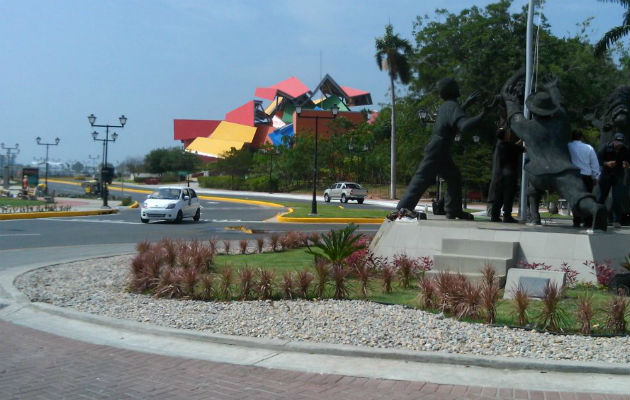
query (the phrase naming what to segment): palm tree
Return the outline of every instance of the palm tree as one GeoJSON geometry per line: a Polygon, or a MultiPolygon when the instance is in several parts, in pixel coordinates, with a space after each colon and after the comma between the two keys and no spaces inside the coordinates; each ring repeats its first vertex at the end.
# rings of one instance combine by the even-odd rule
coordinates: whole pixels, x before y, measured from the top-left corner
{"type": "Polygon", "coordinates": [[[620,5],[626,9],[623,16],[622,24],[613,28],[606,33],[604,35],[600,41],[595,46],[595,55],[600,56],[616,42],[629,33],[630,33],[630,0],[598,0],[601,2],[615,3],[620,5]]]}
{"type": "Polygon", "coordinates": [[[380,38],[376,38],[376,61],[380,70],[384,69],[388,72],[390,79],[391,103],[392,103],[391,114],[391,159],[390,192],[390,199],[396,199],[396,141],[395,110],[395,87],[394,83],[397,79],[404,84],[408,83],[410,78],[410,68],[407,60],[411,56],[412,50],[410,43],[406,40],[393,33],[393,25],[387,24],[385,30],[385,35],[380,38]]]}

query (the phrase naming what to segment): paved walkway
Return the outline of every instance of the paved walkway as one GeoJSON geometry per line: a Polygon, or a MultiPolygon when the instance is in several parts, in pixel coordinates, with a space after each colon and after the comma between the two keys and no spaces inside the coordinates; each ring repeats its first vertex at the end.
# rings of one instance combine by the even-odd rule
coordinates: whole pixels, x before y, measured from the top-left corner
{"type": "Polygon", "coordinates": [[[629,399],[629,396],[549,392],[438,384],[395,380],[373,379],[338,375],[318,374],[195,360],[142,353],[101,345],[95,345],[69,339],[0,321],[0,397],[4,399],[260,399],[343,399],[347,400],[388,399],[511,399],[551,400],[629,399]]]}

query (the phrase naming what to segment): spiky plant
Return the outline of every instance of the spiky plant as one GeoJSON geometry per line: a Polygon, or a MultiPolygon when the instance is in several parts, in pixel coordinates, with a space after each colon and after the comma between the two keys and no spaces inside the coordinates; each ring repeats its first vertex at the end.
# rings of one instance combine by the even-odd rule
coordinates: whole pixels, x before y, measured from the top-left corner
{"type": "Polygon", "coordinates": [[[431,309],[435,307],[435,294],[436,290],[433,278],[425,276],[419,282],[420,294],[418,295],[418,299],[420,307],[424,309],[431,309]]]}
{"type": "Polygon", "coordinates": [[[334,289],[334,298],[339,300],[346,299],[349,295],[349,289],[347,279],[348,274],[349,270],[341,266],[333,265],[331,271],[331,275],[333,283],[334,289]]]}
{"type": "Polygon", "coordinates": [[[308,291],[312,282],[314,279],[314,275],[305,269],[297,272],[297,288],[299,296],[303,298],[308,298],[308,291]]]}
{"type": "Polygon", "coordinates": [[[382,285],[383,293],[387,294],[392,293],[392,284],[395,274],[395,270],[393,266],[389,264],[384,264],[381,269],[380,274],[382,285]]]}
{"type": "Polygon", "coordinates": [[[141,241],[136,244],[135,248],[138,253],[143,253],[148,251],[151,250],[152,244],[148,241],[141,241]]]}
{"type": "Polygon", "coordinates": [[[593,296],[591,292],[586,292],[586,293],[579,295],[577,299],[576,317],[580,324],[580,330],[582,334],[586,335],[590,335],[592,332],[592,321],[595,311],[593,305],[593,296]]]}
{"type": "Polygon", "coordinates": [[[616,295],[608,303],[606,309],[606,327],[611,330],[616,334],[623,334],[626,330],[627,325],[626,320],[626,316],[628,308],[628,302],[627,297],[616,295]]]}
{"type": "Polygon", "coordinates": [[[198,280],[198,271],[194,268],[184,268],[181,274],[181,282],[182,290],[183,294],[190,297],[194,297],[194,290],[198,280]]]}
{"type": "Polygon", "coordinates": [[[243,254],[247,254],[248,240],[244,239],[243,239],[239,241],[239,245],[240,253],[243,254]]]}
{"type": "Polygon", "coordinates": [[[223,240],[224,250],[224,254],[229,255],[231,252],[231,241],[229,240],[223,240]]]}
{"type": "Polygon", "coordinates": [[[259,237],[256,239],[257,249],[258,253],[262,253],[264,247],[265,241],[264,237],[259,237]]]}
{"type": "Polygon", "coordinates": [[[496,321],[497,304],[499,300],[499,294],[500,288],[496,278],[496,271],[490,264],[486,264],[482,270],[482,282],[480,288],[480,302],[485,314],[485,322],[489,324],[494,324],[496,321]]]}
{"type": "Polygon", "coordinates": [[[208,244],[213,255],[215,255],[217,252],[217,247],[218,239],[214,236],[209,239],[208,240],[208,244]]]}
{"type": "Polygon", "coordinates": [[[199,290],[197,298],[201,300],[209,301],[213,299],[215,295],[214,284],[214,279],[213,275],[209,274],[202,274],[199,280],[199,290]]]}
{"type": "Polygon", "coordinates": [[[514,308],[514,313],[516,317],[517,325],[522,326],[526,326],[529,322],[529,318],[528,307],[530,303],[530,299],[529,295],[527,291],[520,283],[513,292],[512,300],[512,304],[514,308]]]}
{"type": "Polygon", "coordinates": [[[156,288],[155,293],[155,297],[178,298],[182,297],[182,291],[180,281],[180,277],[178,271],[170,269],[165,269],[162,273],[160,277],[159,283],[156,288]]]}
{"type": "Polygon", "coordinates": [[[164,260],[167,266],[171,267],[175,267],[177,265],[178,253],[176,243],[172,239],[164,238],[159,242],[160,247],[164,250],[164,260]]]}
{"type": "Polygon", "coordinates": [[[325,258],[321,257],[315,256],[314,261],[314,267],[316,275],[316,294],[319,299],[324,298],[326,291],[327,286],[329,281],[331,272],[329,262],[325,258]]]}
{"type": "Polygon", "coordinates": [[[569,323],[567,313],[560,303],[563,293],[556,284],[549,281],[544,288],[542,300],[542,308],[537,316],[537,323],[544,329],[556,332],[565,330],[569,323]]]}
{"type": "Polygon", "coordinates": [[[413,259],[405,254],[401,254],[399,255],[395,255],[393,262],[397,272],[399,279],[400,285],[403,289],[407,289],[410,287],[412,275],[418,270],[419,266],[418,260],[413,259]]]}
{"type": "Polygon", "coordinates": [[[238,274],[240,283],[240,296],[242,300],[246,300],[251,298],[251,293],[254,288],[254,270],[248,266],[244,266],[243,268],[239,270],[238,274]]]}
{"type": "Polygon", "coordinates": [[[479,314],[481,299],[481,289],[467,280],[461,285],[461,293],[453,309],[456,319],[467,318],[477,318],[479,314]]]}
{"type": "Polygon", "coordinates": [[[226,301],[230,300],[232,297],[233,269],[227,266],[226,266],[220,271],[219,278],[219,294],[221,298],[226,301]]]}
{"type": "Polygon", "coordinates": [[[260,299],[265,300],[271,299],[273,296],[273,292],[275,285],[275,270],[259,268],[258,273],[258,279],[257,286],[258,292],[260,299]]]}
{"type": "Polygon", "coordinates": [[[289,271],[285,271],[282,276],[282,294],[285,299],[293,299],[295,292],[295,277],[293,273],[289,271]]]}
{"type": "Polygon", "coordinates": [[[357,243],[362,236],[361,234],[355,234],[358,225],[350,224],[340,230],[332,230],[327,234],[321,236],[319,241],[311,247],[309,246],[306,251],[310,254],[326,258],[333,266],[344,267],[346,258],[356,251],[365,248],[365,245],[357,243]]]}
{"type": "Polygon", "coordinates": [[[454,293],[456,293],[456,287],[455,275],[452,274],[446,271],[441,271],[434,277],[436,299],[438,308],[443,312],[451,312],[454,302],[454,293]]]}
{"type": "Polygon", "coordinates": [[[359,279],[361,296],[365,299],[368,295],[369,285],[370,277],[371,279],[373,273],[372,270],[367,262],[362,263],[356,263],[354,268],[358,281],[359,279]]]}
{"type": "Polygon", "coordinates": [[[274,252],[278,250],[279,245],[280,235],[276,232],[275,232],[270,235],[270,246],[272,250],[274,252]]]}

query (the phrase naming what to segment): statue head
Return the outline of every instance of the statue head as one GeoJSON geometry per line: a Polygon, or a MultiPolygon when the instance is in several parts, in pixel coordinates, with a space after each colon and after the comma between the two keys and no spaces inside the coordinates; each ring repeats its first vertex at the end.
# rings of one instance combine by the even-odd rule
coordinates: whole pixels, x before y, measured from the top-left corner
{"type": "Polygon", "coordinates": [[[622,133],[618,132],[613,135],[612,143],[614,148],[617,149],[621,148],[624,145],[625,137],[622,133]]]}
{"type": "Polygon", "coordinates": [[[539,91],[527,97],[526,104],[528,110],[537,116],[544,117],[548,117],[553,115],[558,112],[560,108],[555,102],[552,97],[548,92],[544,91],[539,91]]]}
{"type": "Polygon", "coordinates": [[[452,100],[457,99],[460,95],[460,91],[459,86],[456,81],[452,78],[442,78],[437,84],[437,89],[440,96],[443,100],[452,100]]]}

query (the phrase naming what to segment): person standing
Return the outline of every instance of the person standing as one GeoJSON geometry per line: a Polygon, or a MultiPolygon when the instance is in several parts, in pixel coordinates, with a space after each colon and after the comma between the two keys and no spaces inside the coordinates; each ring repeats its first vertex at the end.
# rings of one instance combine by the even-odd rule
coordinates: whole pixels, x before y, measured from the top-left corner
{"type": "Polygon", "coordinates": [[[612,222],[614,227],[621,227],[620,223],[624,208],[622,202],[623,195],[622,191],[624,186],[623,184],[624,169],[630,168],[630,149],[624,144],[625,136],[618,132],[613,135],[613,139],[601,147],[597,154],[601,168],[601,173],[599,181],[599,191],[597,201],[604,205],[612,189],[612,222]]]}
{"type": "Polygon", "coordinates": [[[479,123],[485,112],[485,108],[477,115],[473,117],[466,117],[465,110],[470,105],[479,97],[478,93],[473,93],[461,106],[457,101],[460,95],[460,87],[453,78],[444,78],[438,82],[437,86],[440,97],[444,100],[438,110],[432,136],[424,152],[424,157],[407,187],[405,193],[397,205],[396,210],[386,217],[390,220],[394,220],[404,217],[426,219],[426,215],[420,214],[414,210],[423,193],[436,181],[436,176],[442,177],[447,183],[445,202],[445,210],[447,219],[455,219],[474,220],[473,215],[462,210],[462,178],[459,169],[454,162],[451,155],[451,149],[455,136],[459,133],[466,133],[479,123]]]}
{"type": "MultiPolygon", "coordinates": [[[[595,184],[599,178],[600,174],[600,170],[598,158],[596,153],[592,146],[584,142],[582,133],[578,131],[572,131],[572,140],[568,145],[570,155],[572,164],[580,169],[580,176],[588,192],[592,193],[595,184]]],[[[582,216],[578,210],[573,210],[573,227],[579,227],[583,223],[588,229],[592,224],[592,217],[589,215],[582,216]]]]}
{"type": "Polygon", "coordinates": [[[497,142],[493,157],[493,165],[492,180],[490,186],[489,192],[490,214],[492,222],[501,222],[500,218],[501,210],[503,210],[503,222],[510,223],[519,222],[512,217],[512,211],[514,199],[517,191],[517,186],[520,157],[523,152],[523,148],[519,143],[521,142],[513,143],[511,140],[511,135],[509,131],[502,127],[497,130],[497,142]]]}

